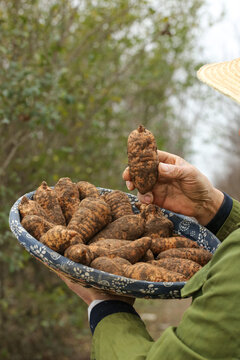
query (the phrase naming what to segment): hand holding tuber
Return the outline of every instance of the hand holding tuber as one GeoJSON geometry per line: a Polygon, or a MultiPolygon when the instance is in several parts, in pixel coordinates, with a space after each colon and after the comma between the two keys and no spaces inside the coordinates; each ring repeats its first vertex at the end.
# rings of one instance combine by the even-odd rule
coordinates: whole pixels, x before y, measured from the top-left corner
{"type": "MultiPolygon", "coordinates": [[[[158,167],[158,179],[151,192],[149,192],[143,195],[138,193],[139,200],[144,203],[153,203],[163,208],[188,216],[196,217],[200,224],[205,225],[214,217],[221,205],[224,197],[223,193],[215,188],[211,183],[206,176],[201,173],[198,169],[180,157],[179,156],[162,151],[158,151],[159,166],[158,167]]],[[[126,182],[129,190],[133,190],[134,186],[131,180],[128,168],[127,167],[123,173],[123,178],[126,182]]]]}

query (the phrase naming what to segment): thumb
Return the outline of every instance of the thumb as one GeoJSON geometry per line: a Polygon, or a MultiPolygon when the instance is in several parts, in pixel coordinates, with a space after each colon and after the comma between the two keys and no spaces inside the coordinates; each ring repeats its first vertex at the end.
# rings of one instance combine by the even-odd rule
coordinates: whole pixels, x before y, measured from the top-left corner
{"type": "Polygon", "coordinates": [[[159,163],[159,169],[158,167],[159,173],[159,178],[162,177],[168,178],[171,179],[180,179],[186,176],[187,167],[174,165],[171,164],[159,163]]]}
{"type": "Polygon", "coordinates": [[[137,196],[140,202],[146,204],[151,204],[153,201],[153,196],[152,192],[147,192],[149,193],[142,194],[138,192],[137,196]]]}

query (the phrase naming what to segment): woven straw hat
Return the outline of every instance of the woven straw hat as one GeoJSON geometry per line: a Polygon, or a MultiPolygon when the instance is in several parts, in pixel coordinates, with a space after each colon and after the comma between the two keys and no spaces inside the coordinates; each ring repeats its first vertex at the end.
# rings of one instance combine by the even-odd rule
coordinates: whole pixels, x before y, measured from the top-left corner
{"type": "Polygon", "coordinates": [[[198,78],[203,82],[210,86],[239,103],[240,103],[240,58],[235,59],[235,60],[218,63],[209,64],[201,67],[197,73],[198,78]]]}

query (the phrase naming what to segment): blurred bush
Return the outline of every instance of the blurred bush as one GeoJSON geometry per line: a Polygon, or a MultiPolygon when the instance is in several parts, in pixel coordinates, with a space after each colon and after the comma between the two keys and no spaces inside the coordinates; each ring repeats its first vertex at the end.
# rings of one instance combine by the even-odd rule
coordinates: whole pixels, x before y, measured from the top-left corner
{"type": "Polygon", "coordinates": [[[160,148],[183,155],[189,150],[192,124],[181,111],[194,84],[196,63],[193,55],[196,50],[196,38],[199,27],[199,17],[203,7],[204,0],[179,1],[113,0],[81,0],[77,1],[55,0],[0,0],[0,155],[1,159],[0,180],[0,306],[1,320],[0,359],[51,359],[80,358],[74,347],[82,334],[89,334],[86,325],[85,305],[61,285],[55,276],[29,256],[18,244],[11,234],[8,225],[8,214],[12,203],[21,195],[36,188],[44,179],[52,186],[60,177],[69,176],[74,180],[87,180],[98,186],[124,189],[121,174],[127,162],[126,145],[128,133],[140,123],[153,130],[160,148]]]}

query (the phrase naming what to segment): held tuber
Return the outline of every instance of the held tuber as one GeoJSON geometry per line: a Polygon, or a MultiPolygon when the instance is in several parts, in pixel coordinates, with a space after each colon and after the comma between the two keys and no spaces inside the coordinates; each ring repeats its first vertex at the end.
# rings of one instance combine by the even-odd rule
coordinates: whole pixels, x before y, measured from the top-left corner
{"type": "Polygon", "coordinates": [[[148,130],[144,128],[144,126],[140,125],[137,130],[131,132],[128,138],[127,150],[128,156],[128,163],[131,180],[140,193],[144,194],[151,191],[157,180],[158,176],[158,162],[157,147],[155,139],[152,133],[148,130]]]}

